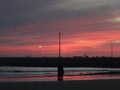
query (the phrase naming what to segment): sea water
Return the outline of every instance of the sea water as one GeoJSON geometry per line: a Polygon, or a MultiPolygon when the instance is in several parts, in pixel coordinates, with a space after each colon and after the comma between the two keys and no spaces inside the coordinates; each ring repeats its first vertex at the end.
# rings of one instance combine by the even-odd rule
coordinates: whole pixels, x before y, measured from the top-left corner
{"type": "MultiPolygon", "coordinates": [[[[57,68],[53,68],[49,67],[51,68],[37,67],[0,67],[0,82],[18,82],[25,81],[23,82],[28,81],[26,82],[31,81],[39,81],[37,82],[46,81],[57,81],[57,68]]],[[[86,80],[103,79],[120,79],[120,74],[116,73],[118,74],[106,74],[108,72],[112,72],[116,71],[120,72],[120,69],[118,68],[89,68],[81,67],[79,68],[64,68],[64,80],[86,80]],[[105,74],[103,74],[104,72],[105,74]]]]}

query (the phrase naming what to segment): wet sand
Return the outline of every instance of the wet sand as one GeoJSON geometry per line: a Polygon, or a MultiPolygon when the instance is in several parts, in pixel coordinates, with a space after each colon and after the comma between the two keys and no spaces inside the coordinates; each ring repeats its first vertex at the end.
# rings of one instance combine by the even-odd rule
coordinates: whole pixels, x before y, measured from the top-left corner
{"type": "Polygon", "coordinates": [[[120,90],[120,79],[111,79],[109,80],[87,80],[71,81],[57,81],[41,82],[0,82],[0,90],[116,90],[116,89],[120,90]]]}

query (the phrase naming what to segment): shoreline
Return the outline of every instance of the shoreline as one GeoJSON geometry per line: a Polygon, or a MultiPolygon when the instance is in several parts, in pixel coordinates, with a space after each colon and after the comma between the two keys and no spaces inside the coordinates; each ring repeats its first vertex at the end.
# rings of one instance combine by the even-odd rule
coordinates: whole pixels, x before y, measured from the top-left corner
{"type": "MultiPolygon", "coordinates": [[[[8,83],[6,82],[50,82],[51,81],[52,82],[57,81],[57,76],[56,75],[52,75],[40,76],[36,75],[38,76],[35,75],[31,75],[33,76],[8,76],[10,77],[6,76],[8,77],[4,76],[0,77],[0,83],[4,82],[8,83]]],[[[90,81],[95,80],[104,80],[113,79],[111,80],[116,79],[120,79],[120,74],[97,74],[93,73],[95,74],[75,74],[71,75],[73,74],[69,75],[64,75],[63,79],[64,78],[63,82],[64,80],[64,82],[69,81],[80,81],[84,80],[87,81],[92,80],[90,81]]]]}
{"type": "Polygon", "coordinates": [[[0,89],[3,90],[79,90],[81,89],[86,90],[90,89],[88,90],[95,90],[99,89],[103,90],[105,89],[110,90],[108,89],[113,90],[120,89],[120,79],[104,79],[102,80],[77,80],[61,81],[56,81],[40,82],[36,82],[38,81],[32,82],[0,82],[0,89]]]}

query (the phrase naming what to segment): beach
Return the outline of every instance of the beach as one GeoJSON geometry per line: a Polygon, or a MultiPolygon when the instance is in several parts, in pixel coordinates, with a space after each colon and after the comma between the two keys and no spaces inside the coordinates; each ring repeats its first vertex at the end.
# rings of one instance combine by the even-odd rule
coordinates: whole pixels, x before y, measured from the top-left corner
{"type": "Polygon", "coordinates": [[[104,80],[78,80],[62,81],[56,81],[40,82],[0,82],[0,90],[82,90],[80,89],[85,90],[106,90],[104,89],[109,90],[116,90],[116,89],[120,90],[120,79],[106,79],[104,80]]]}

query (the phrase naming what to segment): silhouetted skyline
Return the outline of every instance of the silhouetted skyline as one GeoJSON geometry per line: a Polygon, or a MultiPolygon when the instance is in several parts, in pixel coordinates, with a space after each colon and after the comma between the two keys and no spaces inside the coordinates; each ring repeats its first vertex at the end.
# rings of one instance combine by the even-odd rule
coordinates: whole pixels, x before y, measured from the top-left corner
{"type": "Polygon", "coordinates": [[[111,44],[112,42],[114,46],[113,49],[113,56],[120,56],[120,4],[120,0],[42,0],[44,1],[38,0],[0,0],[0,53],[0,57],[3,56],[39,56],[39,49],[38,45],[42,45],[41,52],[41,56],[58,56],[58,52],[59,48],[58,43],[58,33],[62,31],[61,46],[61,56],[84,56],[84,54],[86,54],[90,56],[111,56],[111,44]]]}

